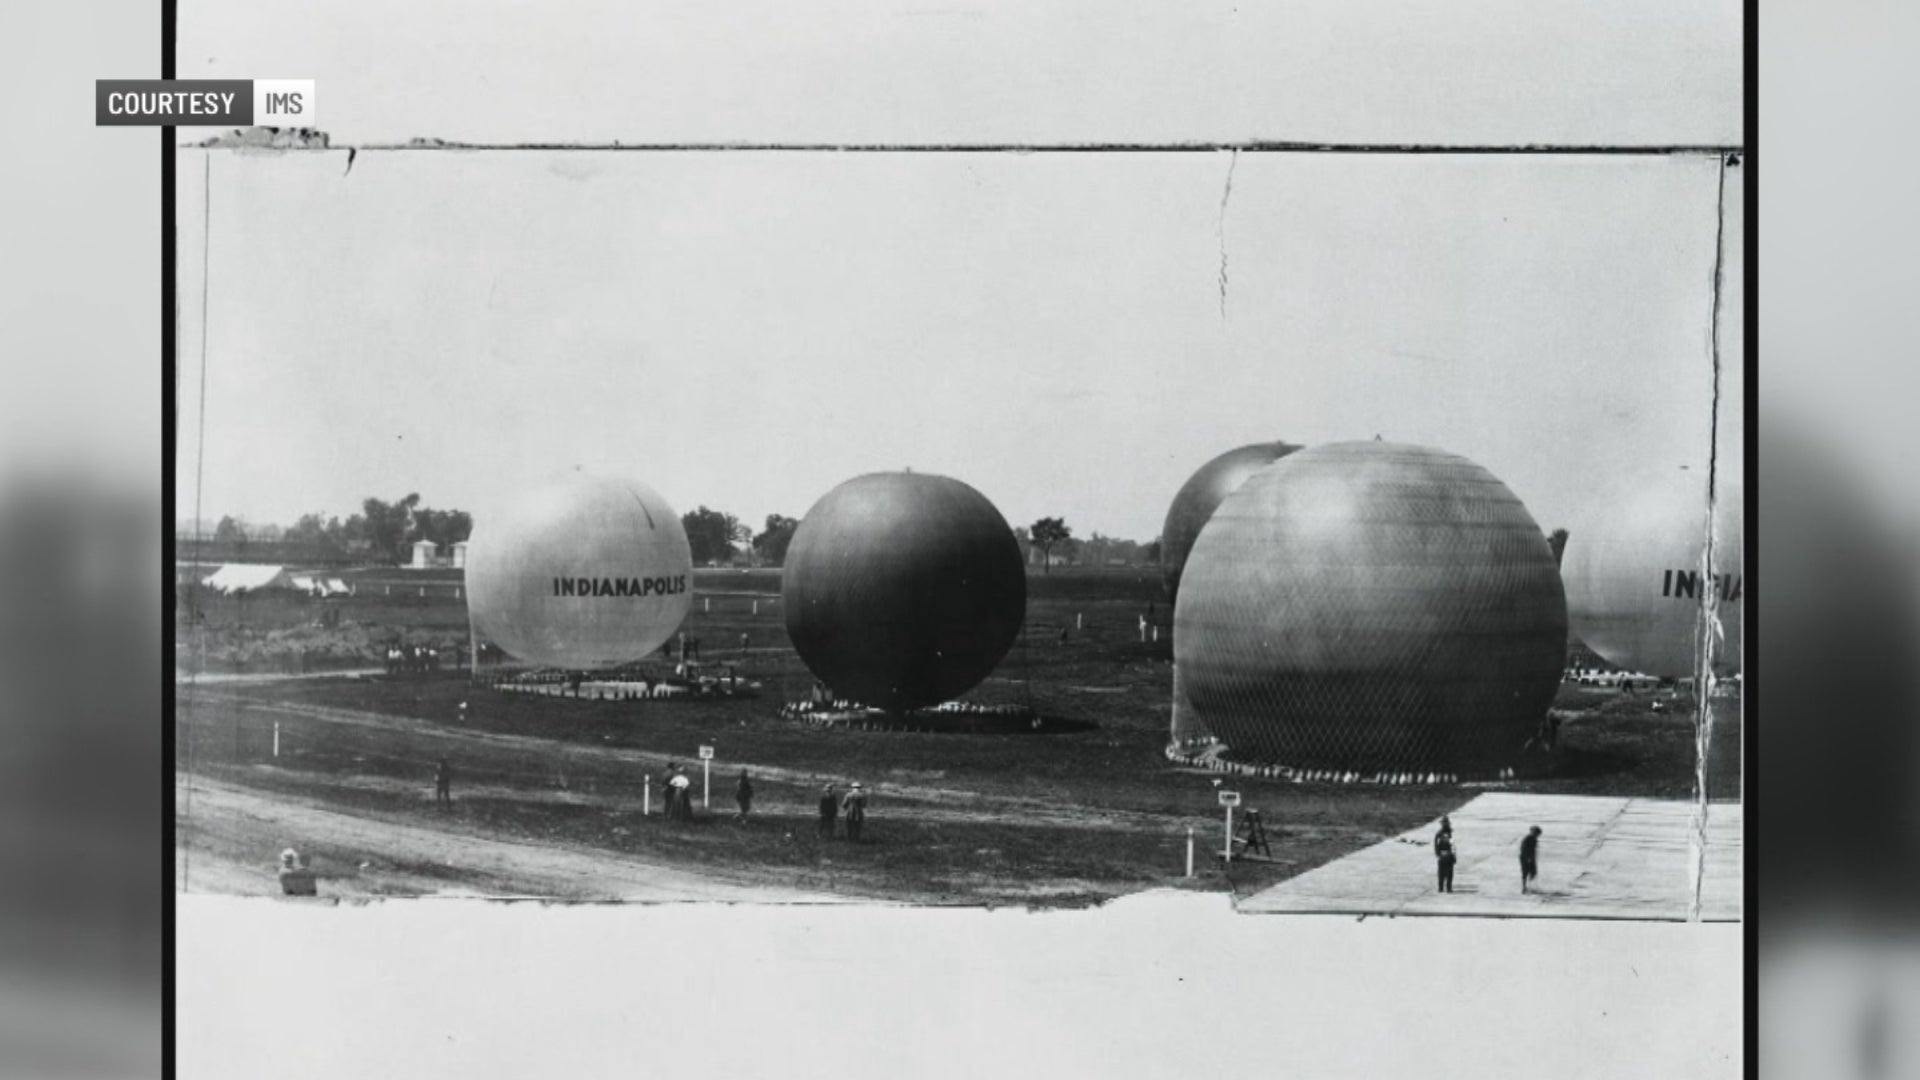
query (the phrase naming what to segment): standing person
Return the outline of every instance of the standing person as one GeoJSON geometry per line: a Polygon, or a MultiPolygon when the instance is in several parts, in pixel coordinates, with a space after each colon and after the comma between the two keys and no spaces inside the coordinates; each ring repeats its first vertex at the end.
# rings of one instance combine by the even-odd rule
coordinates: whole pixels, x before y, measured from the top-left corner
{"type": "Polygon", "coordinates": [[[678,820],[689,821],[693,818],[690,799],[691,781],[684,771],[676,767],[669,783],[672,805],[678,820]]]}
{"type": "Polygon", "coordinates": [[[441,757],[437,763],[435,775],[436,795],[436,804],[442,806],[451,806],[451,771],[449,762],[445,757],[441,757]]]}
{"type": "Polygon", "coordinates": [[[749,647],[750,637],[749,632],[743,631],[740,636],[740,652],[743,659],[747,653],[749,647]]]}
{"type": "Polygon", "coordinates": [[[743,823],[748,819],[754,794],[753,787],[747,770],[741,769],[735,791],[735,799],[739,809],[739,818],[743,823]]]}
{"type": "Polygon", "coordinates": [[[1531,891],[1531,886],[1537,876],[1537,857],[1538,841],[1543,831],[1538,825],[1531,827],[1528,834],[1521,842],[1519,854],[1523,894],[1531,891]]]}
{"type": "Polygon", "coordinates": [[[1438,875],[1438,891],[1444,893],[1453,893],[1453,883],[1456,854],[1453,844],[1450,825],[1443,819],[1443,827],[1436,835],[1434,841],[1438,875]]]}
{"type": "Polygon", "coordinates": [[[832,839],[835,833],[839,802],[834,784],[828,783],[824,788],[818,806],[819,815],[818,830],[820,836],[827,839],[832,839]]]}
{"type": "Polygon", "coordinates": [[[860,841],[866,813],[867,796],[859,782],[854,782],[844,801],[847,837],[851,841],[856,843],[860,841]]]}

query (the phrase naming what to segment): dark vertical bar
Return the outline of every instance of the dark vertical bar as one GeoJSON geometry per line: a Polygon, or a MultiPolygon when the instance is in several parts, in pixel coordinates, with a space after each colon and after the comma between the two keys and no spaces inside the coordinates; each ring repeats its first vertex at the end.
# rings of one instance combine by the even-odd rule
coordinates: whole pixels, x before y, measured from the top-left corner
{"type": "MultiPolygon", "coordinates": [[[[161,470],[163,563],[163,632],[161,765],[163,890],[161,899],[162,937],[162,1072],[169,1077],[176,1072],[177,980],[176,901],[174,771],[176,752],[176,724],[172,679],[177,610],[175,522],[177,499],[174,482],[174,466],[178,449],[177,249],[175,129],[168,125],[159,131],[161,176],[161,339],[163,412],[161,470]]],[[[177,0],[161,0],[160,78],[176,78],[177,0]]]]}

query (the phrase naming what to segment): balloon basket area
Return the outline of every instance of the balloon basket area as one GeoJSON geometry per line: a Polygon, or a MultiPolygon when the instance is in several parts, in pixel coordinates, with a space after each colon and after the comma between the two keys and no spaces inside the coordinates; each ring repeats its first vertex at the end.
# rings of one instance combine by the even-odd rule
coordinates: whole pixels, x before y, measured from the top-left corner
{"type": "Polygon", "coordinates": [[[571,672],[553,669],[538,669],[484,678],[485,685],[496,692],[515,696],[548,697],[600,702],[685,701],[759,698],[763,684],[739,674],[730,665],[683,663],[670,666],[633,666],[589,672],[571,672]]]}
{"type": "Polygon", "coordinates": [[[1178,766],[1235,776],[1302,783],[1387,786],[1484,785],[1526,779],[1540,772],[1530,757],[1518,765],[1487,765],[1469,769],[1439,770],[1434,769],[1323,767],[1234,760],[1227,744],[1212,736],[1198,736],[1171,741],[1165,750],[1166,759],[1178,766]]]}
{"type": "Polygon", "coordinates": [[[1090,723],[1044,716],[1024,704],[987,704],[968,702],[949,702],[923,709],[893,712],[852,702],[803,700],[786,702],[778,711],[781,718],[813,728],[932,734],[1052,734],[1090,729],[1090,723]]]}

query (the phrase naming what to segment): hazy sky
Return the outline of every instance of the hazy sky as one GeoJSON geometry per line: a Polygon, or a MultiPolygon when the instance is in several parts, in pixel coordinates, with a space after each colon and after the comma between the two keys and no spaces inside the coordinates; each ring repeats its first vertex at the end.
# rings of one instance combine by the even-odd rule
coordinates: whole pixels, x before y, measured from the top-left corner
{"type": "MultiPolygon", "coordinates": [[[[1247,441],[1385,438],[1434,445],[1473,457],[1508,482],[1548,528],[1604,511],[1607,490],[1705,463],[1711,405],[1710,324],[1720,168],[1717,158],[1162,154],[360,153],[256,154],[190,151],[184,158],[183,252],[198,261],[200,169],[210,162],[212,206],[204,511],[286,523],[307,509],[347,514],[369,493],[479,509],[496,493],[575,465],[631,469],[683,510],[703,502],[756,522],[772,511],[797,516],[836,483],[863,472],[905,467],[957,476],[984,491],[1016,525],[1058,513],[1083,534],[1154,537],[1173,491],[1206,458],[1247,441]]],[[[181,275],[185,317],[181,507],[192,512],[199,283],[197,268],[181,275]]]]}
{"type": "MultiPolygon", "coordinates": [[[[757,524],[770,511],[798,516],[832,485],[865,471],[910,467],[972,482],[1016,524],[1059,513],[1079,532],[1152,538],[1173,492],[1208,457],[1251,440],[1372,438],[1431,443],[1475,458],[1509,482],[1548,528],[1606,512],[1610,491],[1705,465],[1712,384],[1710,333],[1719,175],[1717,157],[1304,155],[1271,153],[989,154],[431,152],[290,154],[182,154],[182,515],[196,492],[200,245],[210,246],[204,512],[286,523],[308,509],[346,515],[369,493],[480,510],[493,495],[577,464],[632,470],[683,509],[706,502],[757,524]],[[212,225],[203,235],[201,168],[210,163],[212,225]]],[[[264,6],[224,1],[183,5],[180,75],[317,79],[320,125],[340,143],[426,136],[489,141],[1047,143],[1241,141],[1686,145],[1739,143],[1739,5],[1728,0],[1468,0],[1446,4],[1292,0],[1269,5],[1069,0],[1006,4],[825,0],[800,12],[772,0],[727,5],[296,2],[264,6]]]]}

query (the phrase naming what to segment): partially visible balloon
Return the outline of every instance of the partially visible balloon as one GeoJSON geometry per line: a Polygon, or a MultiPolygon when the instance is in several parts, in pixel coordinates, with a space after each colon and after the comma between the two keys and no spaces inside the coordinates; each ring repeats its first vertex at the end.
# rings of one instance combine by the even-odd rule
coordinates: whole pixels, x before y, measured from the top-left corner
{"type": "Polygon", "coordinates": [[[1161,535],[1161,559],[1165,586],[1169,597],[1177,601],[1179,580],[1194,543],[1205,525],[1222,501],[1257,472],[1302,447],[1282,442],[1247,445],[1224,453],[1207,462],[1184,483],[1171,502],[1161,535]]]}
{"type": "Polygon", "coordinates": [[[837,695],[869,705],[901,710],[936,704],[972,689],[996,667],[1017,637],[1025,615],[1025,573],[1017,542],[1003,516],[981,493],[957,480],[930,474],[881,472],[850,479],[823,496],[808,512],[792,538],[783,572],[783,604],[790,640],[810,670],[837,695]]]}
{"type": "Polygon", "coordinates": [[[478,632],[511,655],[524,661],[576,670],[602,668],[640,659],[658,649],[678,628],[691,606],[691,553],[681,519],[651,487],[629,479],[573,473],[553,483],[524,492],[499,512],[477,520],[468,550],[465,580],[469,609],[478,632]]]}
{"type": "Polygon", "coordinates": [[[1222,740],[1243,760],[1371,772],[1395,769],[1485,774],[1517,762],[1558,689],[1566,648],[1566,604],[1547,539],[1519,499],[1488,471],[1464,457],[1423,447],[1369,441],[1321,445],[1300,451],[1262,470],[1222,502],[1193,547],[1176,607],[1174,649],[1180,688],[1203,730],[1222,740]]]}
{"type": "Polygon", "coordinates": [[[1710,513],[1706,478],[1686,472],[1671,479],[1643,484],[1631,497],[1570,532],[1562,562],[1572,633],[1596,654],[1621,668],[1667,678],[1693,677],[1711,631],[1709,612],[1718,619],[1721,638],[1713,643],[1714,668],[1720,675],[1739,670],[1745,590],[1743,544],[1743,493],[1737,478],[1722,476],[1718,482],[1716,512],[1710,513]],[[1713,527],[1711,568],[1706,566],[1709,522],[1713,527]]]}

